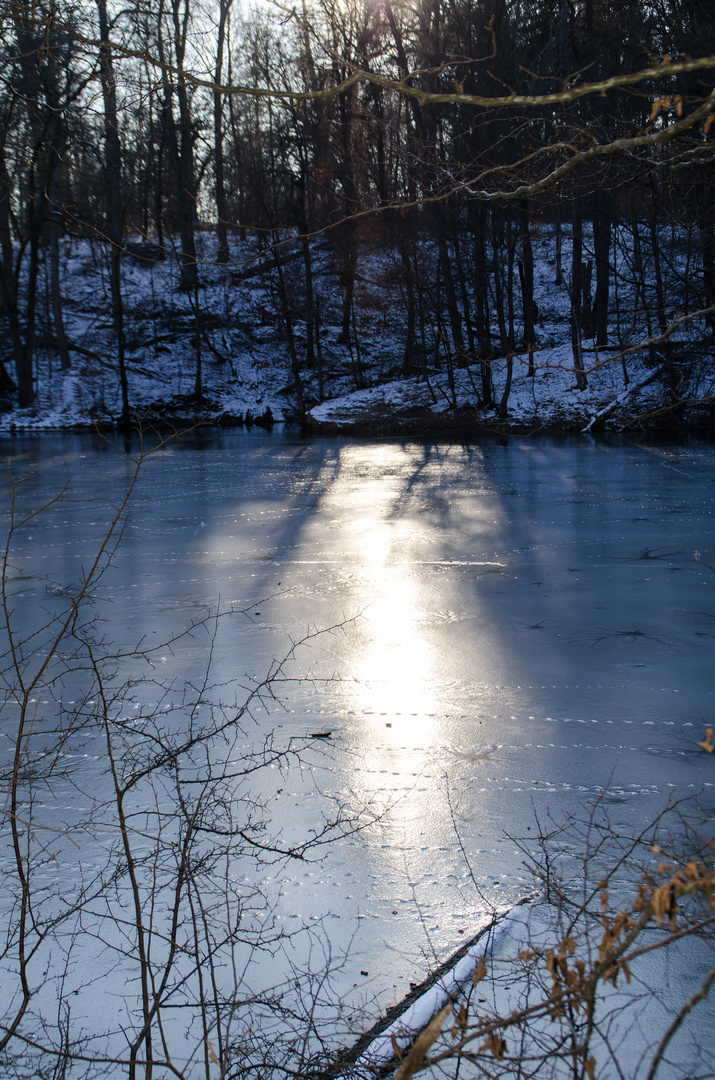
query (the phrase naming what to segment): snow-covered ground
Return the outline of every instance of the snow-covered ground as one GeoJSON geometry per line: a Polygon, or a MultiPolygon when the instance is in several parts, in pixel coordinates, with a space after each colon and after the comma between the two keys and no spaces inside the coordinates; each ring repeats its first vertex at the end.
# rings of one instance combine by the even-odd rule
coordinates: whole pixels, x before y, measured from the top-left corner
{"type": "MultiPolygon", "coordinates": [[[[420,376],[401,378],[406,319],[398,256],[385,245],[361,249],[354,297],[358,347],[341,342],[342,295],[338,257],[327,241],[316,241],[313,250],[315,293],[321,315],[320,345],[313,368],[304,364],[307,346],[303,262],[287,243],[284,273],[292,304],[290,315],[301,372],[309,430],[359,433],[460,431],[484,429],[613,430],[678,424],[708,429],[715,392],[715,349],[701,319],[679,324],[672,345],[680,386],[677,394],[689,404],[676,410],[660,368],[649,363],[647,353],[627,351],[648,339],[650,330],[629,284],[627,234],[619,241],[616,264],[619,312],[612,312],[610,345],[599,350],[589,341],[582,342],[588,387],[576,390],[569,326],[569,237],[564,235],[563,256],[566,284],[555,286],[555,239],[550,226],[534,229],[535,299],[539,309],[533,376],[528,373],[528,353],[514,355],[514,375],[504,417],[498,412],[506,381],[506,360],[497,358],[490,367],[496,406],[480,407],[480,366],[454,370],[454,392],[450,386],[444,356],[436,357],[433,340],[425,339],[430,362],[420,376]],[[323,402],[319,386],[318,363],[322,364],[323,402]]],[[[251,240],[232,240],[231,265],[220,268],[215,262],[215,236],[200,232],[201,396],[196,399],[196,320],[192,298],[180,289],[177,260],[153,261],[147,245],[132,244],[123,264],[130,406],[136,418],[230,424],[296,419],[298,409],[287,334],[273,276],[251,240]]],[[[7,400],[0,415],[0,432],[113,425],[122,411],[105,250],[87,240],[67,239],[63,251],[63,293],[67,333],[72,345],[72,370],[62,372],[52,345],[51,322],[40,303],[36,402],[22,411],[7,400]]],[[[420,249],[426,283],[436,274],[434,248],[424,239],[420,249]]],[[[674,286],[667,320],[682,317],[682,299],[674,286]]]]}

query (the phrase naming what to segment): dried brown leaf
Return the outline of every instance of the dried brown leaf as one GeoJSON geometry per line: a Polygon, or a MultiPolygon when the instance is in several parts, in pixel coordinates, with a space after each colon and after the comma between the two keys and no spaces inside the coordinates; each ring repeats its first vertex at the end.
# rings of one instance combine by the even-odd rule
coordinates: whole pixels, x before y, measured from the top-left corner
{"type": "Polygon", "coordinates": [[[428,1050],[440,1035],[444,1023],[452,1010],[452,1004],[448,1003],[420,1033],[392,1080],[409,1080],[419,1068],[428,1050]]]}
{"type": "MultiPolygon", "coordinates": [[[[707,726],[704,741],[698,742],[698,746],[707,752],[712,753],[715,748],[713,745],[712,740],[714,731],[713,727],[707,726]]],[[[712,121],[714,115],[712,115],[707,119],[705,131],[712,121]]]]}
{"type": "Polygon", "coordinates": [[[472,984],[475,985],[483,979],[484,979],[487,973],[487,966],[485,958],[481,957],[479,962],[472,978],[472,984]]]}

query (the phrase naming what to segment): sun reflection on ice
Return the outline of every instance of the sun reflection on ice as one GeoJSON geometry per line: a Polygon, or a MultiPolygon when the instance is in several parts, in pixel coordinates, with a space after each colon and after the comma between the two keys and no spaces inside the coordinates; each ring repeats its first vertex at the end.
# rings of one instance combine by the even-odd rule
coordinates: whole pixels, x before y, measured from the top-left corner
{"type": "Polygon", "coordinates": [[[369,598],[361,622],[362,647],[357,650],[354,661],[353,708],[380,720],[381,727],[398,717],[409,717],[409,724],[400,724],[399,739],[411,745],[423,744],[430,736],[437,703],[434,649],[424,634],[425,622],[419,579],[414,570],[415,548],[420,547],[419,555],[424,555],[424,531],[416,528],[415,519],[402,517],[397,509],[405,484],[400,474],[407,464],[405,449],[398,446],[365,448],[371,460],[363,463],[375,478],[359,486],[360,509],[350,524],[350,547],[364,593],[369,598]]]}
{"type": "Polygon", "coordinates": [[[416,585],[410,575],[408,564],[389,561],[382,567],[373,567],[374,600],[365,612],[366,631],[369,639],[357,661],[355,672],[360,690],[362,710],[393,715],[435,712],[432,675],[434,659],[432,649],[423,636],[416,585]]]}

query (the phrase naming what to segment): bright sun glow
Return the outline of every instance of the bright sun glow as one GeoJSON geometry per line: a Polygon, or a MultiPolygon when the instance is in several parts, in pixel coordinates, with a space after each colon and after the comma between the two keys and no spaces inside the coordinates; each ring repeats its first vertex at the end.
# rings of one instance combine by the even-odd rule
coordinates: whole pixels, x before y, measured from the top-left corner
{"type": "Polygon", "coordinates": [[[363,697],[363,708],[385,713],[408,714],[431,712],[434,707],[431,690],[432,659],[430,647],[423,637],[418,591],[409,564],[400,554],[409,541],[398,535],[400,530],[379,523],[371,530],[366,543],[364,568],[370,579],[370,592],[374,598],[364,615],[370,639],[358,661],[356,673],[363,697]]]}
{"type": "MultiPolygon", "coordinates": [[[[400,725],[400,738],[412,744],[423,741],[436,705],[433,688],[434,660],[431,647],[424,635],[424,613],[421,604],[419,581],[414,572],[414,549],[424,538],[415,533],[414,523],[396,513],[403,486],[400,473],[405,466],[403,447],[393,446],[350,448],[349,456],[368,454],[370,462],[363,461],[374,479],[353,488],[353,497],[360,500],[360,508],[351,525],[350,546],[367,605],[362,618],[363,646],[356,656],[354,690],[357,708],[380,719],[382,728],[393,717],[410,717],[409,724],[400,725]]],[[[359,462],[348,460],[345,464],[349,475],[359,462]]]]}

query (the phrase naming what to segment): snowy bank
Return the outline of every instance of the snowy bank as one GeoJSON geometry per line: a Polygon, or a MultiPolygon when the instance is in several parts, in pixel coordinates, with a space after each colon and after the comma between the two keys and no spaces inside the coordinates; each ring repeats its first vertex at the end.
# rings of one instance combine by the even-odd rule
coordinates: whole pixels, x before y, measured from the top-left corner
{"type": "MultiPolygon", "coordinates": [[[[290,422],[309,434],[428,435],[498,432],[659,430],[710,433],[715,427],[715,346],[702,319],[667,311],[675,331],[667,342],[652,339],[653,324],[633,315],[626,329],[623,312],[639,302],[626,286],[627,265],[620,266],[619,305],[611,313],[608,345],[598,348],[585,335],[578,345],[585,376],[577,389],[568,282],[554,285],[554,231],[546,225],[534,232],[534,293],[538,315],[532,352],[525,351],[518,318],[512,327],[515,344],[510,360],[496,354],[487,364],[458,365],[438,306],[425,315],[427,329],[408,357],[406,319],[398,256],[385,244],[360,250],[353,328],[348,339],[341,324],[343,300],[339,259],[326,241],[315,241],[313,255],[316,324],[306,317],[302,260],[287,259],[282,269],[293,305],[288,314],[277,303],[273,263],[258,260],[254,243],[232,239],[232,262],[227,266],[216,265],[213,235],[201,234],[200,298],[182,291],[177,258],[141,258],[129,244],[122,264],[126,334],[125,365],[131,423],[185,425],[245,425],[290,422]]],[[[40,312],[40,342],[34,358],[36,400],[21,409],[13,392],[0,399],[0,432],[114,428],[122,415],[121,381],[104,253],[97,242],[67,237],[62,248],[62,294],[72,367],[61,369],[48,315],[40,312]]],[[[421,266],[427,282],[436,270],[435,247],[428,237],[419,239],[421,266]]],[[[499,327],[490,327],[492,353],[498,353],[499,327]]],[[[564,260],[569,248],[568,236],[563,237],[564,260]]]]}

